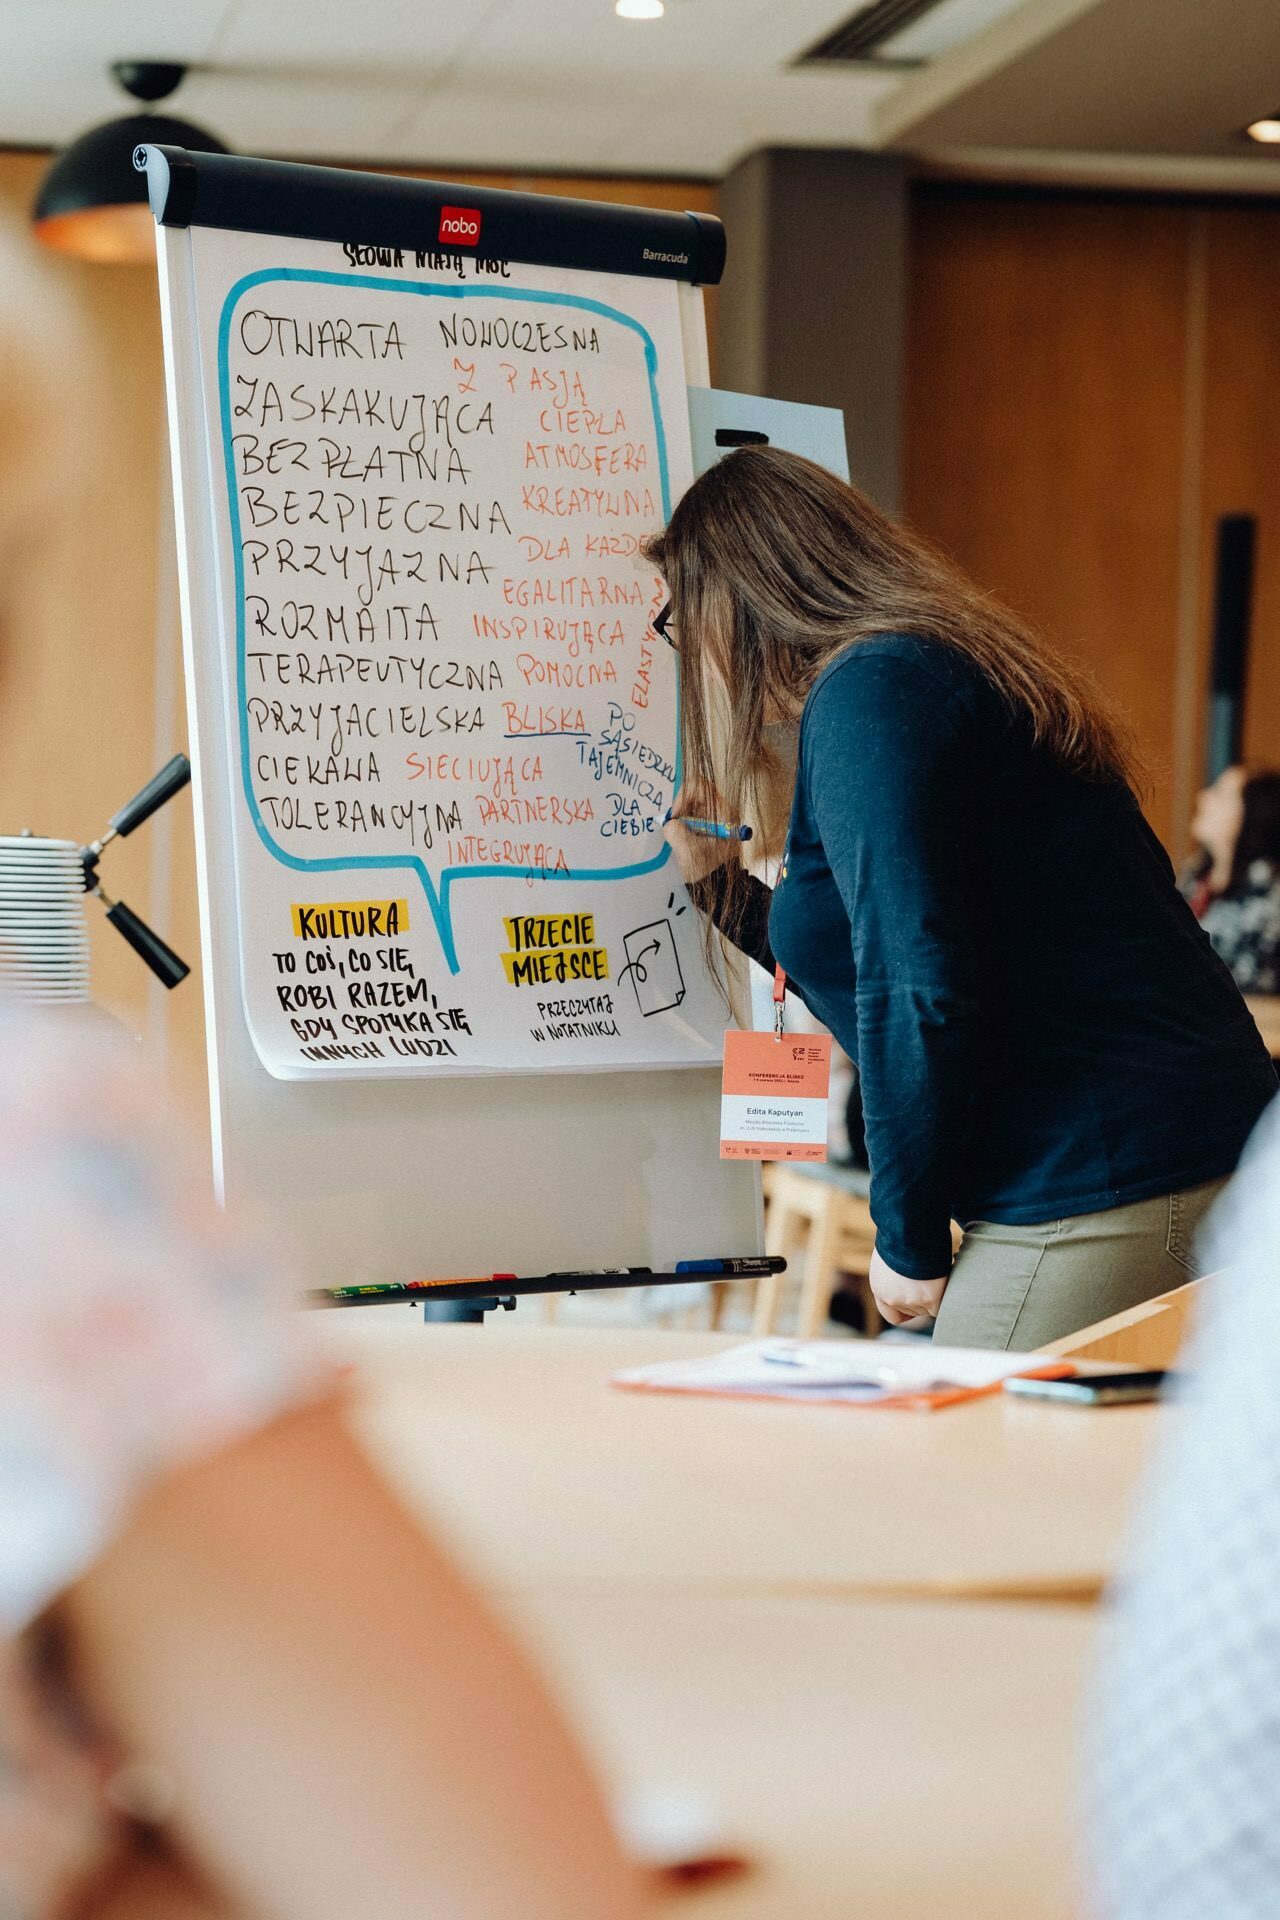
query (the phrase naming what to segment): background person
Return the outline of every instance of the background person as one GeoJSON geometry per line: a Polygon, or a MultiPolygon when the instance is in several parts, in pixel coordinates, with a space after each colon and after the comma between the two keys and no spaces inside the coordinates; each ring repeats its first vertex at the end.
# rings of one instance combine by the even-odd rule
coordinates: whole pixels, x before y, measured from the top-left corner
{"type": "Polygon", "coordinates": [[[1269,1059],[1231,978],[1200,932],[1133,794],[1134,752],[1087,682],[942,558],[835,476],[796,456],[761,446],[733,451],[694,483],[649,551],[670,589],[669,635],[681,654],[686,791],[675,809],[741,820],[775,771],[765,727],[799,716],[800,743],[786,851],[773,892],[742,869],[734,843],[703,839],[673,821],[667,831],[683,872],[724,934],[772,971],[774,960],[858,1064],[878,1242],[870,1280],[887,1321],[937,1314],[936,1338],[950,1344],[1029,1349],[1175,1285],[1197,1270],[1193,1234],[1277,1084],[1269,1059]],[[951,1217],[967,1235],[952,1271],[951,1217]]]}
{"type": "Polygon", "coordinates": [[[1203,861],[1183,885],[1202,926],[1243,993],[1280,994],[1280,773],[1265,770],[1251,774],[1240,765],[1227,768],[1198,797],[1191,831],[1203,851],[1203,861]]]}

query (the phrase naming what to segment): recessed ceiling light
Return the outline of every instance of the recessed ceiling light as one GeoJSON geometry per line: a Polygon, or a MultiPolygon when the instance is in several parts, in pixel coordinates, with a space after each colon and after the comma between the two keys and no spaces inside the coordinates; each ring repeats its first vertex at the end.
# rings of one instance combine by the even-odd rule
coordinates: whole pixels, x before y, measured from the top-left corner
{"type": "Polygon", "coordinates": [[[615,0],[615,12],[620,18],[636,20],[650,20],[662,17],[665,11],[664,0],[615,0]]]}
{"type": "Polygon", "coordinates": [[[1250,124],[1246,129],[1247,135],[1256,142],[1269,145],[1280,144],[1280,114],[1261,118],[1250,124]]]}

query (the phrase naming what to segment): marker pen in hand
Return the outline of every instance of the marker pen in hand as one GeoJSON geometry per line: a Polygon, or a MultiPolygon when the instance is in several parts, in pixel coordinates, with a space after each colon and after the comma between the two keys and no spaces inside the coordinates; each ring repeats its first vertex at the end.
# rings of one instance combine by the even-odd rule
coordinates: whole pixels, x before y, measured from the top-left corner
{"type": "Polygon", "coordinates": [[[746,842],[753,838],[753,830],[747,825],[731,825],[688,816],[669,816],[679,825],[694,833],[723,840],[746,842]]]}

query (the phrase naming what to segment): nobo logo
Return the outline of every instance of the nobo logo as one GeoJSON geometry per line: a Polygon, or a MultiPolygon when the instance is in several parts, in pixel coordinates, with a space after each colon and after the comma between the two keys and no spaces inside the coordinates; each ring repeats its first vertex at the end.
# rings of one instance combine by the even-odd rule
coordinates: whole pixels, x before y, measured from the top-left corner
{"type": "Polygon", "coordinates": [[[446,206],[441,209],[438,233],[439,243],[457,246],[474,246],[478,244],[481,228],[480,210],[446,206]]]}

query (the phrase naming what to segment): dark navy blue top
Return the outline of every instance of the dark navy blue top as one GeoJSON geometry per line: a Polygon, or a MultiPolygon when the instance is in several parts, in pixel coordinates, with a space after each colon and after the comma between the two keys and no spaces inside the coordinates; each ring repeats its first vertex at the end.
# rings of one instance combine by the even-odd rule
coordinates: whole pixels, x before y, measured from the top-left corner
{"type": "Polygon", "coordinates": [[[1126,785],[1083,779],[1032,743],[1030,727],[967,657],[941,642],[889,634],[853,646],[825,668],[805,703],[786,865],[772,894],[756,881],[740,944],[771,970],[775,954],[799,995],[859,1065],[879,1250],[892,1268],[911,1278],[939,1277],[951,1267],[950,1219],[1034,1223],[1117,1207],[1229,1174],[1277,1079],[1237,987],[1178,891],[1170,862],[1126,785]]]}

